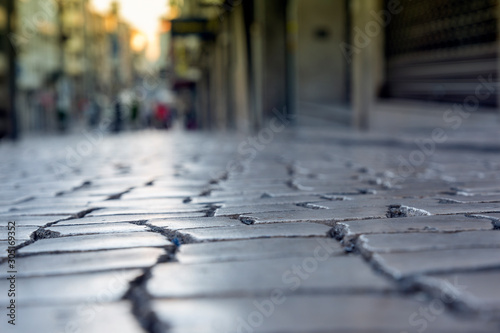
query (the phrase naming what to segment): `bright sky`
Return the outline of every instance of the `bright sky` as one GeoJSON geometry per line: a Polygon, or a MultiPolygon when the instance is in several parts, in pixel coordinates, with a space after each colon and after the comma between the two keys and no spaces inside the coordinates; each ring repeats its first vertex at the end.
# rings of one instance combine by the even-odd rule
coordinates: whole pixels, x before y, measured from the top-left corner
{"type": "MultiPolygon", "coordinates": [[[[159,18],[163,15],[167,13],[168,7],[168,0],[119,0],[121,16],[133,26],[144,33],[148,40],[148,47],[147,54],[149,59],[156,60],[159,55],[159,46],[157,33],[159,26],[159,18]]],[[[114,0],[91,0],[94,7],[100,12],[105,12],[109,11],[111,4],[114,0]]]]}

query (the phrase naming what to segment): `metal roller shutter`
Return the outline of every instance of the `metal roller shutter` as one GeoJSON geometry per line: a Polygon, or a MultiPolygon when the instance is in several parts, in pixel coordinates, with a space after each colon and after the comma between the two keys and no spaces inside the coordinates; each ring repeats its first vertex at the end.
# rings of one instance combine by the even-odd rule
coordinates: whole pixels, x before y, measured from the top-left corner
{"type": "MultiPolygon", "coordinates": [[[[467,96],[474,95],[477,87],[484,81],[492,81],[490,88],[494,87],[497,80],[497,4],[497,0],[402,0],[403,11],[393,17],[386,31],[387,85],[384,94],[391,97],[454,102],[462,102],[467,96]]],[[[485,105],[497,105],[496,88],[494,93],[480,102],[485,105]]]]}

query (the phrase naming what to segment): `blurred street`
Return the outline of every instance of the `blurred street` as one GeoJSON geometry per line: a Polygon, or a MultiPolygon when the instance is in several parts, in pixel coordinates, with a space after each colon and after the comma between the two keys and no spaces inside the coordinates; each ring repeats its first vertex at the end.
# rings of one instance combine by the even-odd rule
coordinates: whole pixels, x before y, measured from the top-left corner
{"type": "Polygon", "coordinates": [[[473,143],[463,144],[463,132],[450,136],[446,142],[432,143],[422,129],[412,131],[424,143],[420,146],[409,140],[410,136],[393,137],[381,132],[359,134],[325,125],[287,126],[278,120],[254,134],[187,133],[177,127],[170,131],[140,131],[112,135],[93,131],[65,137],[29,138],[0,146],[2,157],[0,205],[2,221],[15,221],[15,281],[9,280],[8,224],[1,225],[0,303],[3,308],[10,306],[6,291],[15,288],[16,327],[4,320],[0,324],[1,332],[424,332],[497,332],[499,328],[500,293],[497,287],[500,276],[500,166],[499,143],[485,145],[484,139],[498,136],[498,131],[483,132],[473,143]]]}
{"type": "Polygon", "coordinates": [[[0,0],[0,333],[459,333],[500,333],[500,0],[0,0]]]}

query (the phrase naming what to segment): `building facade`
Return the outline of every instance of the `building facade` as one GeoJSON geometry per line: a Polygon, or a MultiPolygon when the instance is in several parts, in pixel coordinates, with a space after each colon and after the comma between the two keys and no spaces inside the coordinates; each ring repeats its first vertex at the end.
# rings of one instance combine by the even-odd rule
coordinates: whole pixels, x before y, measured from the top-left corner
{"type": "MultiPolygon", "coordinates": [[[[201,54],[197,67],[203,73],[196,81],[196,111],[202,127],[231,128],[260,128],[266,119],[272,118],[276,112],[307,116],[317,114],[362,129],[369,128],[371,110],[378,101],[389,102],[410,99],[419,102],[461,102],[474,95],[479,84],[484,83],[487,93],[477,101],[478,107],[487,112],[494,112],[498,98],[499,0],[419,0],[338,0],[228,0],[222,1],[184,0],[181,12],[186,9],[189,13],[180,17],[217,22],[215,31],[198,31],[194,28],[179,35],[197,37],[200,42],[201,54]],[[213,33],[209,39],[203,37],[213,33]]],[[[175,44],[176,30],[173,22],[172,36],[175,44]]],[[[179,65],[179,58],[174,58],[174,67],[179,65]]]]}
{"type": "Polygon", "coordinates": [[[133,28],[121,18],[118,5],[114,5],[107,13],[99,13],[93,9],[89,0],[26,0],[22,1],[2,0],[0,8],[0,25],[3,32],[0,49],[0,92],[3,104],[0,108],[1,127],[0,132],[12,131],[7,129],[13,126],[12,114],[17,121],[16,128],[22,132],[43,131],[54,131],[61,128],[61,117],[65,119],[65,127],[84,121],[86,106],[92,96],[99,94],[113,98],[114,94],[132,85],[134,76],[134,52],[131,46],[131,41],[133,28]],[[9,105],[9,77],[15,87],[15,109],[9,105]],[[11,24],[11,31],[7,32],[7,18],[16,24],[11,24]],[[12,13],[7,16],[7,3],[12,7],[12,13]],[[9,58],[8,54],[9,46],[13,49],[14,54],[9,58]],[[13,60],[13,69],[9,69],[9,59],[13,60]]]}

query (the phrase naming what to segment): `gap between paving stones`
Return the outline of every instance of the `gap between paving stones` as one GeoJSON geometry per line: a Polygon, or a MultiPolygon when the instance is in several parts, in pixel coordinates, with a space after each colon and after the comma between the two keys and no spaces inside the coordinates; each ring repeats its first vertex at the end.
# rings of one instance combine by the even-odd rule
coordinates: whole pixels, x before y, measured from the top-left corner
{"type": "Polygon", "coordinates": [[[151,271],[157,264],[170,262],[174,255],[173,253],[167,253],[159,258],[155,264],[143,270],[143,274],[138,277],[129,284],[129,288],[123,297],[123,300],[129,300],[132,304],[132,313],[135,318],[146,331],[150,333],[160,333],[167,332],[170,328],[159,320],[152,308],[152,298],[146,290],[146,283],[151,277],[151,271]]]}
{"type": "MultiPolygon", "coordinates": [[[[52,238],[59,237],[59,233],[50,231],[45,229],[49,227],[55,225],[60,222],[68,220],[82,218],[86,215],[100,208],[91,208],[86,210],[79,212],[70,217],[54,221],[47,223],[43,226],[40,227],[31,234],[30,237],[31,239],[20,244],[15,246],[15,257],[22,257],[18,252],[18,250],[27,246],[33,243],[39,239],[52,238]]],[[[0,260],[0,263],[6,262],[6,257],[4,260],[0,260]]]]}

